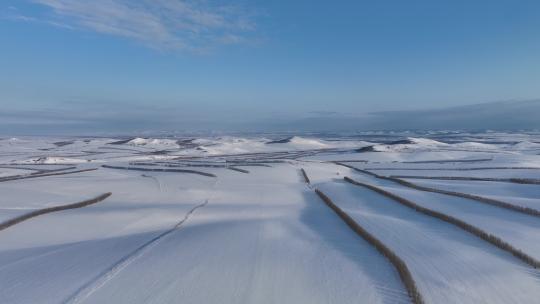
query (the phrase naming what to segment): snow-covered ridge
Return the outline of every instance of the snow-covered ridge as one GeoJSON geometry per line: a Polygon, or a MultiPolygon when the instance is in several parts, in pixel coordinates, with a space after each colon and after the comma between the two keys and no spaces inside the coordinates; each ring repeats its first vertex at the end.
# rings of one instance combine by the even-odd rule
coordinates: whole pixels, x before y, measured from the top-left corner
{"type": "MultiPolygon", "coordinates": [[[[454,149],[459,150],[482,151],[497,150],[502,147],[499,145],[469,141],[450,144],[426,138],[421,138],[409,137],[405,139],[385,144],[377,144],[364,148],[362,152],[393,152],[416,151],[422,151],[432,149],[454,149]]],[[[520,145],[514,145],[511,149],[518,150],[534,147],[534,143],[524,143],[520,145]]]]}
{"type": "Polygon", "coordinates": [[[516,150],[521,150],[536,149],[540,149],[540,143],[538,143],[527,141],[522,141],[515,144],[514,144],[512,148],[516,150]]]}
{"type": "Polygon", "coordinates": [[[148,146],[157,147],[161,146],[170,147],[179,147],[177,140],[167,139],[163,139],[143,138],[135,138],[127,142],[128,145],[139,146],[148,146]]]}
{"type": "Polygon", "coordinates": [[[394,142],[395,143],[381,144],[377,144],[363,148],[359,152],[398,152],[402,151],[419,150],[424,150],[443,147],[447,147],[450,145],[445,143],[425,138],[408,137],[407,139],[394,142]]]}
{"type": "Polygon", "coordinates": [[[289,144],[296,147],[301,148],[303,147],[308,148],[322,148],[337,147],[341,145],[318,139],[299,137],[300,136],[295,136],[290,140],[289,144]]]}
{"type": "Polygon", "coordinates": [[[426,138],[422,138],[408,137],[408,140],[413,144],[421,146],[448,146],[448,144],[438,141],[426,138]]]}
{"type": "Polygon", "coordinates": [[[296,150],[309,150],[335,148],[358,148],[370,144],[362,141],[329,141],[317,138],[312,138],[295,136],[281,140],[273,140],[263,137],[248,138],[229,136],[212,138],[198,138],[189,140],[189,145],[182,144],[185,140],[151,138],[135,138],[126,142],[126,145],[152,148],[159,149],[180,149],[186,154],[199,154],[203,153],[207,155],[232,154],[268,152],[296,150]]]}

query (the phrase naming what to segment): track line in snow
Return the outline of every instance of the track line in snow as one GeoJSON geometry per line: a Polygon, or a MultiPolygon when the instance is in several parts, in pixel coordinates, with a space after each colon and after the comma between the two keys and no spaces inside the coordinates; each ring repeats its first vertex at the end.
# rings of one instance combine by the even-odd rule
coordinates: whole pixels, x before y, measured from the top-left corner
{"type": "MultiPolygon", "coordinates": [[[[186,215],[170,229],[165,231],[146,242],[113,264],[93,279],[82,286],[66,299],[62,303],[69,304],[73,304],[80,303],[86,299],[112,279],[128,266],[154,247],[158,245],[160,241],[161,241],[172,233],[180,229],[184,223],[188,220],[197,209],[205,207],[209,202],[213,195],[212,195],[202,203],[195,206],[186,213],[186,215]]],[[[216,178],[211,188],[214,189],[219,179],[216,178]]]]}
{"type": "Polygon", "coordinates": [[[209,203],[208,199],[202,203],[195,206],[186,214],[182,220],[181,220],[170,229],[160,234],[143,244],[127,255],[115,263],[95,278],[83,286],[63,302],[73,304],[80,303],[112,279],[119,273],[128,266],[158,244],[160,240],[177,230],[187,221],[196,210],[205,206],[209,203]]]}
{"type": "Polygon", "coordinates": [[[146,178],[150,178],[154,180],[156,183],[160,192],[163,192],[162,185],[158,178],[154,177],[156,176],[145,175],[147,174],[142,174],[141,176],[146,178]]]}

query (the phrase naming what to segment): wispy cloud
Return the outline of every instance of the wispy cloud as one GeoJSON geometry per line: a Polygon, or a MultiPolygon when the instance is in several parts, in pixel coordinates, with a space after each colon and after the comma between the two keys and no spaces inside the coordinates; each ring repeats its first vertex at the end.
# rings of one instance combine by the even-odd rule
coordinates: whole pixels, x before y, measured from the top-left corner
{"type": "Polygon", "coordinates": [[[52,24],[61,24],[68,28],[76,28],[90,30],[100,33],[132,39],[149,47],[161,50],[180,50],[203,51],[219,45],[240,43],[248,40],[254,34],[256,27],[252,14],[242,7],[218,4],[204,0],[83,0],[30,0],[33,2],[52,9],[53,14],[48,14],[41,16],[28,16],[29,20],[37,19],[52,24]]]}

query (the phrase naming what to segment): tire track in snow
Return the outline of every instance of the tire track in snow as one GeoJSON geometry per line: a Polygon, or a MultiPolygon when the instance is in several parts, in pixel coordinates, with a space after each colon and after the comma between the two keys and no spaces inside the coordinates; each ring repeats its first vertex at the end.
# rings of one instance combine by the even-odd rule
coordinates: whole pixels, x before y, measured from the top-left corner
{"type": "MultiPolygon", "coordinates": [[[[81,287],[65,300],[62,302],[66,304],[75,304],[80,303],[86,299],[112,279],[124,269],[157,245],[166,237],[172,233],[180,229],[184,223],[188,220],[197,209],[205,207],[211,198],[210,196],[202,203],[197,205],[190,209],[183,219],[178,222],[170,229],[165,231],[146,242],[119,260],[86,284],[81,287]]],[[[218,182],[217,178],[212,186],[213,190],[218,182]]]]}
{"type": "Polygon", "coordinates": [[[162,233],[143,244],[108,268],[94,279],[89,282],[76,291],[75,293],[63,302],[73,304],[80,303],[112,279],[119,273],[128,266],[158,244],[160,240],[177,230],[185,223],[196,210],[205,206],[209,203],[208,199],[202,203],[195,206],[186,214],[182,220],[177,223],[174,227],[162,233]]]}
{"type": "Polygon", "coordinates": [[[156,183],[160,192],[164,192],[163,191],[162,185],[159,179],[154,176],[146,175],[147,174],[142,174],[141,176],[146,178],[150,178],[154,180],[156,183]]]}

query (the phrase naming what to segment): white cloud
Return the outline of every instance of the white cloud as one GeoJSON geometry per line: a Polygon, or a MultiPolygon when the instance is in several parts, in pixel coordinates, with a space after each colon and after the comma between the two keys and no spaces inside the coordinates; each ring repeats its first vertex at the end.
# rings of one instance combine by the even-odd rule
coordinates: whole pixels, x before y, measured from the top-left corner
{"type": "Polygon", "coordinates": [[[255,32],[255,25],[250,14],[244,8],[212,4],[205,0],[99,0],[31,0],[34,2],[50,8],[54,13],[52,17],[48,15],[46,22],[65,25],[70,28],[82,28],[105,34],[119,36],[135,40],[149,47],[162,50],[188,50],[197,51],[209,49],[221,44],[237,44],[245,41],[255,32]]]}

